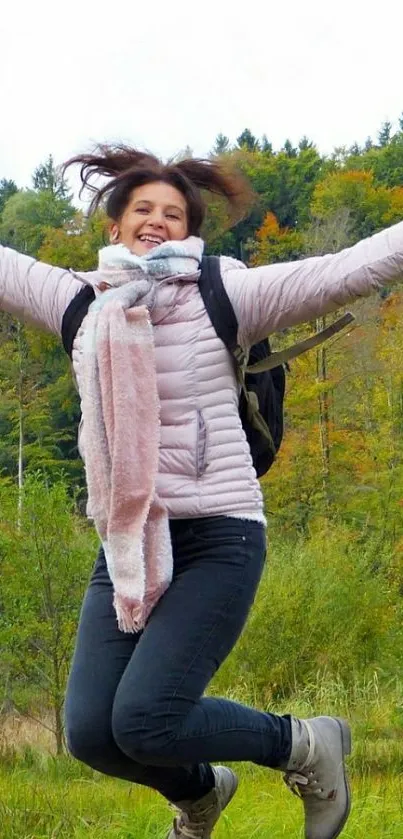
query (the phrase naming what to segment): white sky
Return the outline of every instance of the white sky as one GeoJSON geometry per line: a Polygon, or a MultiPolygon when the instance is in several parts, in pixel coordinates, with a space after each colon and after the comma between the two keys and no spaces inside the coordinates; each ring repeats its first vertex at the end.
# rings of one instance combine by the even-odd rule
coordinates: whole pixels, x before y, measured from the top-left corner
{"type": "Polygon", "coordinates": [[[376,5],[367,0],[282,0],[250,0],[205,0],[200,4],[184,0],[108,0],[70,0],[63,2],[11,0],[1,8],[0,93],[0,177],[13,178],[19,186],[29,185],[33,168],[52,153],[57,163],[99,141],[128,141],[167,157],[189,145],[197,155],[207,154],[220,131],[234,141],[246,126],[259,138],[264,132],[278,149],[288,136],[295,144],[305,133],[325,153],[337,146],[364,142],[368,135],[375,137],[382,122],[388,118],[395,124],[403,110],[402,13],[399,0],[386,0],[376,5]]]}

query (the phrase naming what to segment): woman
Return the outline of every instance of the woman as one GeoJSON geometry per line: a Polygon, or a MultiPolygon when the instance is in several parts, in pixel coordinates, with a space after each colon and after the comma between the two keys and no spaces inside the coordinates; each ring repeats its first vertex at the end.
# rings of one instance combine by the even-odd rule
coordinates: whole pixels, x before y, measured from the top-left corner
{"type": "MultiPolygon", "coordinates": [[[[349,814],[350,796],[343,760],[351,749],[348,723],[328,716],[304,720],[261,712],[224,699],[202,696],[212,677],[239,638],[254,598],[265,559],[265,523],[262,496],[238,413],[238,391],[230,356],[214,331],[198,290],[199,266],[204,246],[199,237],[204,211],[200,189],[218,193],[237,206],[243,200],[241,185],[213,162],[189,160],[169,165],[131,149],[101,147],[97,155],[79,156],[82,182],[91,188],[92,176],[108,176],[109,180],[95,191],[92,209],[105,201],[112,244],[101,250],[98,271],[80,275],[43,265],[3,247],[0,253],[0,290],[2,307],[60,334],[64,311],[85,282],[93,286],[97,296],[74,341],[73,362],[83,407],[82,451],[86,465],[90,510],[103,544],[84,601],[66,700],[67,739],[72,755],[102,772],[156,789],[180,810],[168,839],[209,839],[220,814],[236,792],[237,777],[228,767],[210,765],[216,761],[250,761],[285,772],[286,783],[303,799],[307,839],[334,839],[341,831],[349,814]]],[[[339,254],[251,269],[232,259],[221,257],[222,278],[239,323],[239,343],[246,349],[273,331],[315,318],[403,277],[403,224],[399,224],[339,254]]]]}

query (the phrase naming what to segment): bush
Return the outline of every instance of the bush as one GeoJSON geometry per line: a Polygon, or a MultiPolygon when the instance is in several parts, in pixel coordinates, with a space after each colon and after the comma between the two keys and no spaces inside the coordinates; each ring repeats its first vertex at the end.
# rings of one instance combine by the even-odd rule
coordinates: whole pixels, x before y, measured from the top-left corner
{"type": "Polygon", "coordinates": [[[57,749],[60,753],[63,747],[62,710],[66,678],[73,648],[82,596],[95,555],[95,537],[84,521],[77,516],[66,486],[62,481],[49,487],[39,476],[28,476],[25,481],[21,510],[16,495],[9,491],[0,495],[1,517],[0,540],[0,560],[2,580],[0,623],[0,644],[1,648],[0,675],[7,690],[6,700],[22,711],[40,709],[39,718],[43,717],[43,711],[51,708],[54,720],[52,727],[56,737],[57,749]]]}
{"type": "Polygon", "coordinates": [[[326,531],[294,543],[282,542],[273,546],[269,553],[267,565],[253,609],[241,640],[215,678],[213,685],[214,692],[233,692],[235,685],[238,696],[266,706],[304,689],[322,678],[339,683],[345,689],[356,684],[357,679],[377,671],[389,677],[401,669],[402,615],[402,600],[389,584],[383,569],[389,565],[379,557],[375,566],[371,546],[364,549],[348,531],[328,525],[326,531]]]}

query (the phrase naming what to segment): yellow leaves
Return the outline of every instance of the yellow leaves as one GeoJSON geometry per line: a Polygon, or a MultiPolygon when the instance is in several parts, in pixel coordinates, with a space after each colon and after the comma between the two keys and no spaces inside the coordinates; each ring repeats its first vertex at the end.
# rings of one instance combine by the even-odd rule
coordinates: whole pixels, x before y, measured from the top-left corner
{"type": "Polygon", "coordinates": [[[38,258],[44,262],[66,268],[73,268],[77,270],[91,270],[96,267],[98,251],[105,243],[106,220],[104,213],[99,213],[88,220],[84,219],[81,213],[77,212],[73,220],[61,228],[48,228],[43,242],[38,253],[38,258]]]}
{"type": "MultiPolygon", "coordinates": [[[[391,532],[401,524],[402,514],[399,504],[403,474],[403,373],[400,366],[403,353],[403,294],[394,294],[371,310],[371,321],[346,340],[341,340],[326,348],[326,379],[318,382],[314,353],[308,353],[292,364],[291,372],[287,377],[285,438],[276,464],[262,483],[269,511],[277,517],[279,526],[286,529],[310,527],[315,517],[333,512],[353,525],[375,527],[387,517],[387,527],[391,532]],[[330,453],[328,474],[324,472],[321,444],[324,421],[330,453]],[[326,393],[326,416],[323,412],[322,393],[326,393]],[[326,492],[331,505],[325,506],[326,492]]],[[[295,340],[295,335],[287,334],[287,343],[295,340]]]]}
{"type": "Polygon", "coordinates": [[[403,356],[403,331],[402,327],[403,315],[403,296],[402,292],[396,292],[389,295],[383,303],[380,313],[380,323],[376,338],[376,348],[377,356],[385,367],[385,370],[392,379],[400,380],[402,376],[401,360],[403,356]]]}
{"type": "Polygon", "coordinates": [[[394,187],[388,190],[389,206],[383,217],[383,222],[386,227],[402,220],[403,216],[403,187],[394,187]]]}
{"type": "Polygon", "coordinates": [[[340,204],[344,204],[356,196],[366,194],[372,188],[373,178],[373,174],[369,172],[355,171],[346,172],[342,171],[338,171],[330,174],[322,181],[317,184],[314,191],[311,207],[314,216],[321,218],[325,216],[331,211],[339,208],[340,204]]]}
{"type": "Polygon", "coordinates": [[[401,219],[403,215],[403,190],[400,186],[391,188],[383,185],[377,185],[374,180],[374,175],[373,171],[353,170],[339,170],[330,174],[315,186],[311,207],[313,216],[322,220],[344,209],[350,213],[351,221],[357,237],[366,236],[401,219]]]}
{"type": "Polygon", "coordinates": [[[383,196],[387,188],[374,186],[374,177],[372,172],[352,170],[353,171],[338,171],[330,174],[315,187],[311,208],[313,215],[319,218],[323,218],[330,213],[339,210],[341,206],[348,207],[352,210],[359,207],[363,208],[377,202],[378,197],[383,196]]]}

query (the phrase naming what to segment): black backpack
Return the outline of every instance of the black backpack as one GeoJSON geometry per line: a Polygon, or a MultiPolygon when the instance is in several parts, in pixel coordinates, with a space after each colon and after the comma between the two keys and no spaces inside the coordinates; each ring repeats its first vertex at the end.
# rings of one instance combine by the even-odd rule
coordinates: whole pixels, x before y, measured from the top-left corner
{"type": "Polygon", "coordinates": [[[219,257],[203,257],[201,275],[199,279],[199,289],[214,329],[232,355],[240,389],[239,414],[250,448],[254,467],[259,477],[263,476],[270,468],[280,447],[283,436],[283,405],[285,390],[285,369],[283,363],[261,372],[247,372],[247,365],[253,365],[269,358],[271,351],[268,339],[263,340],[251,347],[248,359],[238,343],[238,322],[221,277],[219,257]]]}
{"type": "MultiPolygon", "coordinates": [[[[258,477],[262,477],[270,468],[280,447],[283,435],[283,405],[285,390],[285,367],[289,360],[326,340],[353,321],[355,317],[349,312],[325,329],[309,338],[282,351],[272,353],[268,339],[263,340],[251,347],[249,358],[237,342],[238,322],[222,281],[219,257],[207,256],[202,258],[199,288],[205,307],[216,332],[232,356],[240,390],[239,414],[250,448],[254,467],[258,477]]],[[[64,314],[62,322],[62,339],[64,348],[71,359],[74,339],[91,303],[96,298],[92,286],[85,285],[71,301],[64,314]]]]}

